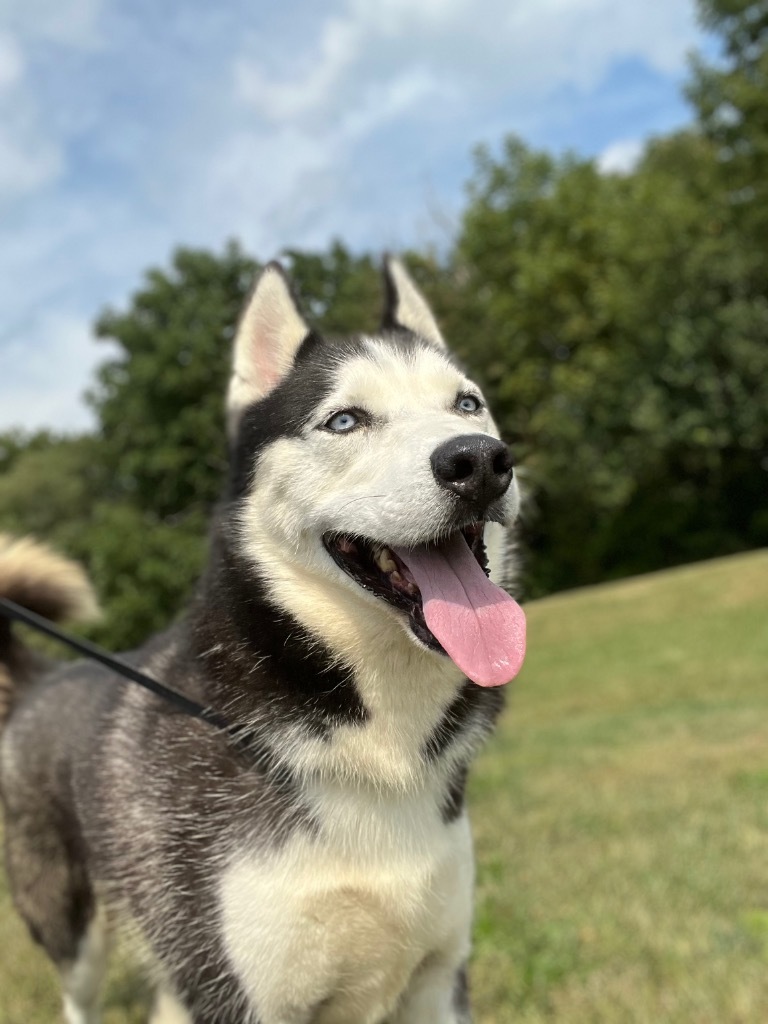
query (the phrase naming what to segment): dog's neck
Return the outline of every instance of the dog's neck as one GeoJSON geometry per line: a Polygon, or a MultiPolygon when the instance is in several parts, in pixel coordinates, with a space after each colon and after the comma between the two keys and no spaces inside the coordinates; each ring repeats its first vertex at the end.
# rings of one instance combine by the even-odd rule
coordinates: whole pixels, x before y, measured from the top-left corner
{"type": "Polygon", "coordinates": [[[190,639],[204,675],[205,698],[218,712],[268,738],[279,730],[281,750],[290,751],[291,769],[301,774],[370,782],[379,787],[410,789],[469,761],[480,739],[491,726],[500,705],[500,696],[469,684],[449,659],[422,649],[411,640],[393,614],[381,614],[375,605],[350,592],[329,605],[327,587],[313,595],[311,578],[304,576],[283,582],[298,596],[293,616],[278,606],[251,565],[238,553],[227,528],[216,529],[201,598],[190,615],[190,639]]]}

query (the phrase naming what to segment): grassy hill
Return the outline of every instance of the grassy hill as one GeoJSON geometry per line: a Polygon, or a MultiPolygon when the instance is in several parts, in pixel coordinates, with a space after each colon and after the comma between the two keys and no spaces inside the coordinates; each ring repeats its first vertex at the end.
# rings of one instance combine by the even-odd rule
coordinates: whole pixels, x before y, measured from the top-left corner
{"type": "MultiPolygon", "coordinates": [[[[768,552],[759,552],[558,596],[529,605],[530,659],[513,690],[501,728],[477,766],[470,789],[479,869],[473,989],[478,1024],[764,1024],[768,1019],[768,552]]],[[[46,1024],[57,1019],[58,997],[52,973],[12,915],[4,889],[0,892],[0,1024],[46,1024]]],[[[133,997],[131,976],[118,971],[111,992],[106,1024],[141,1021],[141,998],[133,997]]]]}
{"type": "Polygon", "coordinates": [[[478,1019],[484,1024],[558,1022],[565,1024],[764,1024],[768,1019],[768,552],[758,552],[550,598],[530,606],[530,659],[514,690],[502,727],[475,773],[472,789],[473,816],[480,864],[474,978],[478,1019]]]}

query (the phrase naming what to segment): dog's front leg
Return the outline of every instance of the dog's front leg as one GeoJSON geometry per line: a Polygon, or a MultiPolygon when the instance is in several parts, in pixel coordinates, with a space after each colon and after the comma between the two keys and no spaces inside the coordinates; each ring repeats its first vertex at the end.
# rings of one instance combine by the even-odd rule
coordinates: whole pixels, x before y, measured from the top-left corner
{"type": "Polygon", "coordinates": [[[423,965],[414,977],[402,999],[398,1010],[391,1020],[391,1024],[471,1024],[466,967],[457,968],[453,965],[440,960],[433,960],[423,965]]]}

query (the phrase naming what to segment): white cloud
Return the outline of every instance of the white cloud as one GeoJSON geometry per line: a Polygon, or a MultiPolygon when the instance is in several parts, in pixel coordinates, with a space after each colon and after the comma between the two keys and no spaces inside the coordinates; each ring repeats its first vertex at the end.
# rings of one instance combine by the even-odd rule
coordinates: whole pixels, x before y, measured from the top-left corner
{"type": "Polygon", "coordinates": [[[11,424],[31,430],[47,427],[69,432],[93,427],[93,416],[79,398],[89,383],[95,366],[109,355],[109,349],[102,343],[97,344],[86,321],[69,312],[51,312],[41,316],[28,326],[23,336],[17,336],[0,345],[0,426],[11,424]]]}
{"type": "Polygon", "coordinates": [[[9,32],[0,32],[0,95],[19,82],[23,73],[24,63],[22,52],[17,40],[9,32]]]}
{"type": "Polygon", "coordinates": [[[337,18],[330,18],[323,27],[318,46],[319,52],[309,68],[302,74],[302,69],[291,79],[275,80],[256,63],[241,58],[234,64],[237,93],[252,105],[260,115],[273,122],[280,122],[308,114],[324,106],[345,72],[359,55],[362,36],[359,25],[337,18]]]}
{"type": "Polygon", "coordinates": [[[24,89],[26,65],[20,41],[11,32],[0,32],[0,200],[13,198],[34,191],[55,176],[60,167],[60,154],[55,146],[41,135],[24,89]]]}
{"type": "MultiPolygon", "coordinates": [[[[0,0],[0,202],[5,206],[0,231],[0,429],[12,421],[76,425],[88,419],[76,400],[103,348],[88,342],[86,325],[107,302],[123,304],[147,265],[165,264],[175,243],[219,248],[226,237],[239,237],[254,254],[265,259],[285,247],[322,247],[335,235],[358,247],[394,249],[433,240],[426,214],[430,206],[444,218],[457,217],[472,145],[514,130],[542,146],[573,145],[592,153],[616,136],[599,158],[604,170],[629,168],[649,127],[627,119],[638,140],[626,139],[616,112],[627,97],[612,75],[627,60],[665,76],[682,74],[686,52],[696,40],[693,0],[646,4],[626,0],[331,0],[324,6],[293,0],[290,11],[240,0],[171,0],[161,6],[103,0],[0,0]],[[599,95],[611,129],[593,132],[599,95]],[[36,368],[34,378],[25,376],[27,359],[36,368]]],[[[645,78],[635,82],[632,111],[642,110],[645,78]]]]}
{"type": "Polygon", "coordinates": [[[505,95],[513,102],[530,103],[561,88],[587,89],[595,86],[617,60],[636,57],[667,74],[683,68],[686,54],[696,35],[690,0],[668,0],[663,4],[641,4],[611,0],[485,0],[481,3],[464,0],[437,0],[416,4],[409,0],[348,0],[327,17],[314,45],[301,48],[287,40],[276,52],[273,40],[252,41],[236,62],[236,90],[259,116],[275,122],[313,118],[314,127],[355,107],[367,83],[387,81],[406,70],[421,69],[449,93],[461,93],[474,103],[505,95]]]}
{"type": "MultiPolygon", "coordinates": [[[[326,8],[312,36],[245,36],[233,63],[233,99],[244,107],[237,128],[198,169],[197,178],[206,196],[208,211],[241,209],[244,237],[303,244],[328,230],[354,240],[358,229],[376,224],[379,237],[409,209],[394,196],[408,183],[411,207],[419,189],[424,207],[437,177],[432,149],[440,138],[444,147],[463,137],[466,153],[476,141],[496,139],[502,131],[528,130],[545,103],[556,104],[564,119],[574,97],[589,97],[621,61],[635,60],[662,73],[681,73],[697,33],[691,0],[645,5],[626,0],[430,0],[416,4],[409,0],[339,0],[326,8]],[[349,197],[361,181],[373,181],[391,197],[387,220],[353,208],[349,197]],[[388,126],[397,126],[399,149],[376,169],[373,152],[388,126]]],[[[607,155],[609,162],[634,156],[626,146],[607,155]]],[[[436,203],[451,206],[458,191],[443,201],[437,189],[436,203]]],[[[379,195],[371,195],[370,204],[380,210],[379,195]]]]}
{"type": "Polygon", "coordinates": [[[35,191],[58,175],[61,169],[63,161],[61,152],[57,147],[46,140],[38,137],[23,124],[15,131],[8,126],[0,124],[0,201],[14,199],[24,194],[35,191]]]}
{"type": "Polygon", "coordinates": [[[65,164],[63,145],[52,132],[50,112],[39,110],[36,95],[36,82],[31,79],[25,50],[39,41],[59,49],[92,50],[99,45],[98,22],[104,0],[11,0],[2,5],[0,12],[0,204],[34,192],[58,177],[65,164]]]}
{"type": "Polygon", "coordinates": [[[380,0],[374,5],[365,0],[347,0],[346,7],[348,17],[359,23],[367,25],[371,31],[383,36],[402,33],[404,26],[407,31],[433,30],[442,26],[452,25],[474,12],[474,20],[486,19],[489,9],[487,1],[483,4],[470,0],[421,0],[417,5],[411,0],[380,0]]]}
{"type": "MultiPolygon", "coordinates": [[[[178,225],[187,226],[187,237],[223,237],[234,232],[255,252],[271,255],[283,247],[294,245],[324,245],[330,236],[343,233],[347,239],[355,240],[355,227],[348,211],[344,213],[344,197],[356,192],[366,180],[362,169],[366,158],[358,152],[377,131],[420,108],[428,108],[440,93],[440,87],[425,69],[412,68],[383,81],[362,84],[354,104],[330,122],[305,121],[301,115],[272,126],[246,117],[241,125],[201,153],[180,198],[185,213],[176,212],[178,225]]],[[[367,197],[372,210],[379,214],[376,195],[367,197]]]]}
{"type": "Polygon", "coordinates": [[[98,45],[100,41],[98,25],[103,6],[103,0],[8,0],[3,4],[2,17],[9,28],[26,36],[46,39],[65,46],[89,49],[98,45]]]}
{"type": "Polygon", "coordinates": [[[41,118],[35,108],[32,84],[28,79],[24,49],[18,33],[3,29],[0,33],[0,205],[37,190],[57,176],[63,164],[63,157],[60,147],[46,133],[41,118]]]}
{"type": "Polygon", "coordinates": [[[638,139],[624,139],[613,142],[602,151],[597,158],[597,165],[601,172],[606,173],[628,174],[633,170],[641,158],[644,148],[644,140],[638,139]]]}

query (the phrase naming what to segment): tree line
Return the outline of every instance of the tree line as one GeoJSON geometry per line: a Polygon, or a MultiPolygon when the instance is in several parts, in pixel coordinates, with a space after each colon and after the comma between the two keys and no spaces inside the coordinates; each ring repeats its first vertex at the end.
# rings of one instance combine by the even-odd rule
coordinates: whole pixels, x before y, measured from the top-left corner
{"type": "MultiPolygon", "coordinates": [[[[436,311],[452,347],[486,389],[504,435],[517,452],[528,495],[521,529],[526,594],[530,596],[766,545],[768,533],[768,0],[700,0],[700,18],[721,41],[722,55],[714,64],[694,57],[686,90],[694,114],[688,128],[651,141],[631,173],[602,173],[593,160],[534,151],[516,136],[478,151],[457,236],[447,252],[413,251],[404,256],[436,311]]],[[[0,434],[0,529],[43,536],[87,563],[107,612],[91,633],[112,647],[128,647],[171,620],[193,585],[204,557],[207,522],[220,492],[226,461],[222,403],[234,324],[260,263],[232,242],[220,254],[179,248],[167,268],[150,270],[125,311],[106,311],[95,325],[95,336],[115,342],[117,352],[101,367],[87,397],[98,419],[95,431],[79,436],[0,434]]],[[[289,251],[284,256],[311,323],[322,331],[374,330],[381,301],[378,259],[335,242],[322,252],[289,251]]]]}

